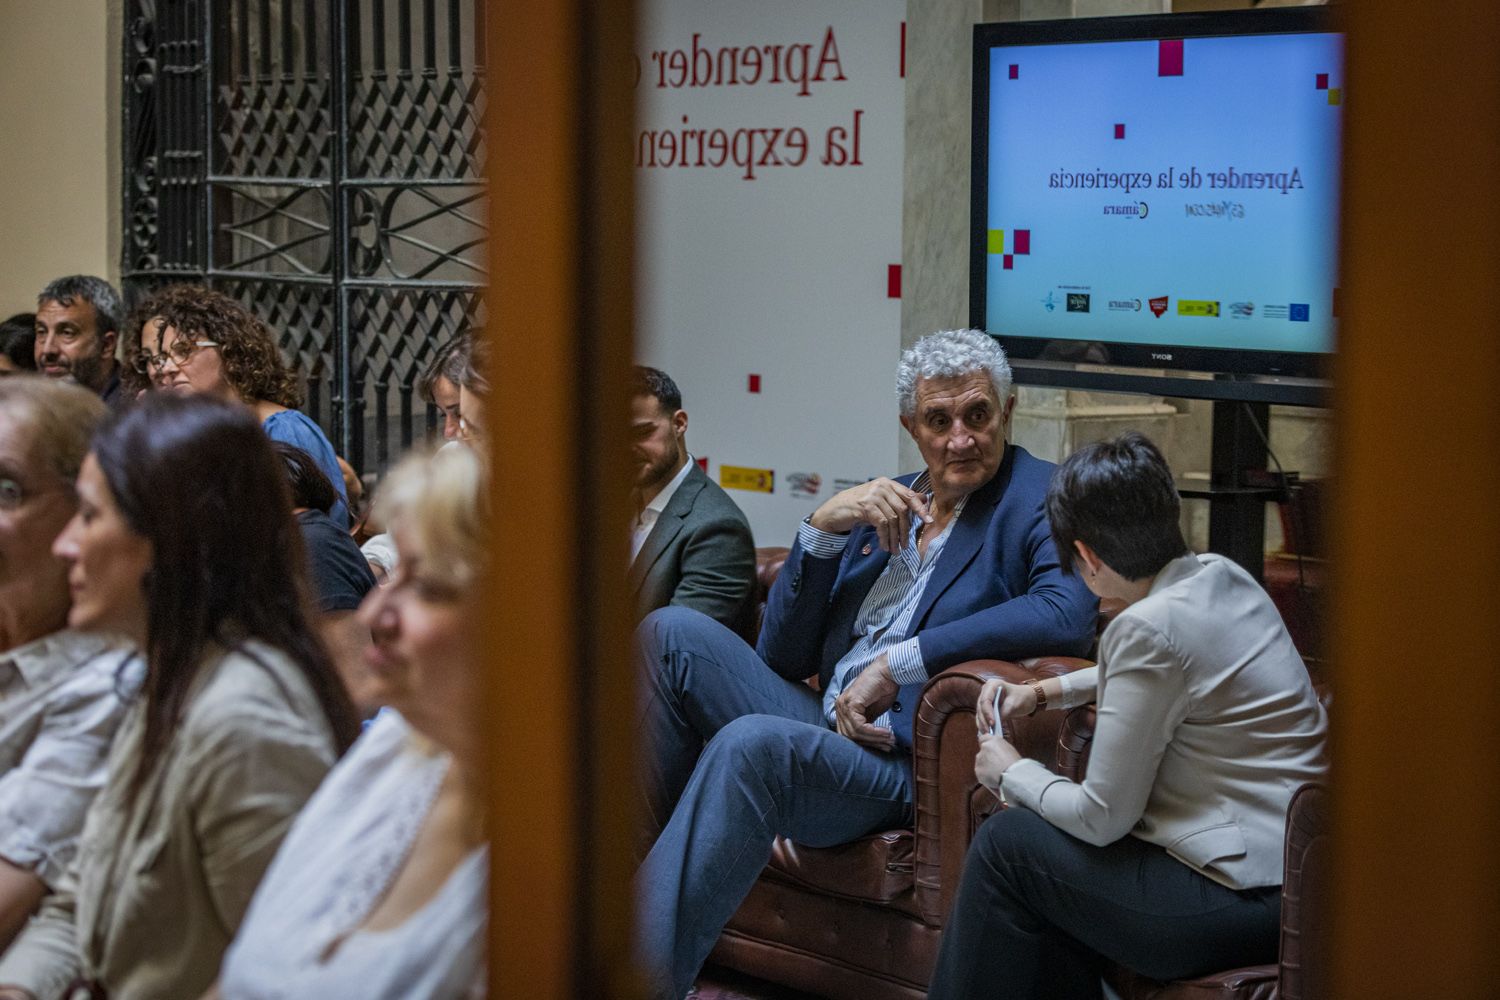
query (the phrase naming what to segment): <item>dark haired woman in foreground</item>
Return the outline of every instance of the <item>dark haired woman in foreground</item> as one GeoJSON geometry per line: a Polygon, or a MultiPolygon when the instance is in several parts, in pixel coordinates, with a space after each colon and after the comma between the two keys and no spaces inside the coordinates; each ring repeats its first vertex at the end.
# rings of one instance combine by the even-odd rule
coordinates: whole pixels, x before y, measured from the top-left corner
{"type": "Polygon", "coordinates": [[[1047,512],[1063,569],[1081,573],[1094,594],[1128,604],[1101,636],[1098,667],[1021,686],[992,679],[983,687],[976,712],[981,735],[975,774],[1010,806],[983,825],[971,846],[929,994],[933,998],[1097,997],[1104,959],[1158,980],[1172,980],[1276,959],[1285,822],[1291,796],[1302,784],[1326,778],[1326,718],[1298,653],[1269,597],[1242,568],[1220,556],[1190,554],[1178,527],[1179,502],[1168,465],[1150,440],[1133,433],[1079,450],[1059,467],[1048,494],[1047,512]],[[1003,718],[1097,701],[1098,719],[1086,780],[1077,785],[1020,756],[1000,735],[989,735],[997,689],[1003,718]]]}
{"type": "Polygon", "coordinates": [[[77,860],[60,888],[0,961],[0,997],[57,998],[74,979],[90,996],[124,1000],[196,998],[209,986],[259,881],[293,818],[356,732],[356,720],[325,653],[309,629],[301,543],[280,464],[253,415],[243,407],[210,399],[152,395],[106,426],[96,437],[78,478],[79,510],[53,546],[71,565],[71,627],[124,634],[145,653],[146,671],[142,692],[123,723],[110,758],[109,780],[88,814],[77,860]]]}

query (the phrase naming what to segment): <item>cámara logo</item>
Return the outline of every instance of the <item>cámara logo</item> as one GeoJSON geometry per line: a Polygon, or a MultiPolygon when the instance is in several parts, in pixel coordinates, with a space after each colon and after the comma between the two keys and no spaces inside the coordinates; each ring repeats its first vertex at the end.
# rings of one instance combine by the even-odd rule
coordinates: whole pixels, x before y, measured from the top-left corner
{"type": "Polygon", "coordinates": [[[1090,295],[1087,293],[1067,293],[1066,311],[1071,312],[1081,312],[1085,313],[1090,312],[1090,295]]]}
{"type": "Polygon", "coordinates": [[[1229,307],[1229,314],[1232,319],[1249,319],[1253,317],[1255,309],[1253,302],[1248,302],[1243,301],[1231,303],[1229,307]]]}
{"type": "Polygon", "coordinates": [[[1167,311],[1169,296],[1152,297],[1148,301],[1148,305],[1153,314],[1159,318],[1167,311]]]}
{"type": "Polygon", "coordinates": [[[1111,311],[1122,312],[1139,312],[1142,307],[1142,301],[1138,298],[1133,299],[1117,300],[1109,300],[1107,308],[1111,311]]]}

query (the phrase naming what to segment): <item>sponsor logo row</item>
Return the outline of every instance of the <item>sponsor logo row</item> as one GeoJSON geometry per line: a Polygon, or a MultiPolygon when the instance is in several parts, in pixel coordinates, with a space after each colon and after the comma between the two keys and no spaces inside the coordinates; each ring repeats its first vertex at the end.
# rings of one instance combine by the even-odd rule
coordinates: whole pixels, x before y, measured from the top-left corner
{"type": "MultiPolygon", "coordinates": [[[[1238,301],[1225,304],[1218,300],[1177,299],[1176,310],[1178,316],[1216,318],[1223,316],[1240,320],[1254,318],[1257,310],[1256,304],[1249,301],[1238,301]]],[[[1140,312],[1145,307],[1158,318],[1168,312],[1171,296],[1157,296],[1144,299],[1138,298],[1106,299],[1105,310],[1112,312],[1140,312]]],[[[1306,322],[1310,321],[1310,305],[1305,302],[1259,306],[1262,318],[1306,322]]],[[[1092,311],[1091,293],[1067,292],[1065,296],[1065,310],[1071,313],[1088,313],[1092,311]]],[[[1054,311],[1059,303],[1051,291],[1041,302],[1047,311],[1054,311]]]]}

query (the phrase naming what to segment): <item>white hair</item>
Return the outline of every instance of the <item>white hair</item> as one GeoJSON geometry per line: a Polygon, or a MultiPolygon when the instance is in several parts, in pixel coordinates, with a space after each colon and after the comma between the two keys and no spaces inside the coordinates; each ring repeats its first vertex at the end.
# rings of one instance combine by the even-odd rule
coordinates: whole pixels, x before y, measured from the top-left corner
{"type": "Polygon", "coordinates": [[[936,332],[924,337],[903,353],[896,378],[896,393],[900,415],[909,417],[915,414],[917,381],[923,378],[951,378],[965,376],[982,370],[988,374],[994,386],[997,400],[1003,405],[1011,392],[1012,372],[1003,350],[993,338],[976,328],[936,332]]]}

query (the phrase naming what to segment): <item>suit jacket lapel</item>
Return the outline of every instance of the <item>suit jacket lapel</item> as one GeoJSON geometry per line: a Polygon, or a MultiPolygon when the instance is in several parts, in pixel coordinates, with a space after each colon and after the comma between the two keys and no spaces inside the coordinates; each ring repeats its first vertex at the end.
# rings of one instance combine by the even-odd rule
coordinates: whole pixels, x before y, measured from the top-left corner
{"type": "Polygon", "coordinates": [[[963,511],[954,525],[923,592],[920,604],[911,621],[909,635],[920,629],[934,603],[978,555],[986,539],[987,531],[994,509],[1003,496],[1013,468],[1014,447],[1007,443],[1005,456],[995,476],[969,496],[963,511]]]}
{"type": "Polygon", "coordinates": [[[684,520],[691,511],[696,497],[707,481],[706,475],[695,465],[689,472],[660,515],[629,569],[627,580],[632,593],[638,592],[653,564],[661,557],[677,534],[682,530],[684,520]]]}

